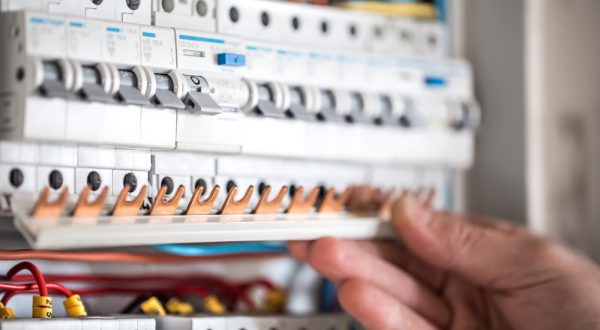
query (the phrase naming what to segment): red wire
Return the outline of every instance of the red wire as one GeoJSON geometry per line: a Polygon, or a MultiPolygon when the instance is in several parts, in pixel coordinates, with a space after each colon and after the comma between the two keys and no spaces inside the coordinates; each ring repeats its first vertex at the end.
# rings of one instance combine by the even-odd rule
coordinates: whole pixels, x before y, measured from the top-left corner
{"type": "MultiPolygon", "coordinates": [[[[249,308],[254,308],[255,304],[249,297],[246,291],[249,287],[256,285],[261,285],[268,289],[276,288],[272,282],[261,278],[255,279],[237,284],[231,284],[215,276],[203,274],[199,275],[180,276],[163,274],[155,275],[131,275],[127,276],[121,275],[64,274],[46,274],[45,277],[49,280],[60,282],[108,282],[114,284],[119,282],[129,285],[142,282],[177,283],[187,285],[176,287],[158,288],[154,287],[150,289],[143,288],[119,287],[115,287],[97,288],[78,290],[79,295],[90,295],[120,293],[132,294],[143,293],[150,291],[155,292],[178,292],[178,295],[193,287],[188,284],[203,284],[216,287],[217,291],[222,295],[233,294],[233,301],[231,301],[230,310],[234,306],[238,298],[249,308]]],[[[14,280],[25,281],[30,281],[32,276],[26,275],[14,277],[14,280]]]]}
{"type": "Polygon", "coordinates": [[[29,270],[32,274],[39,288],[39,292],[40,296],[48,296],[48,290],[46,286],[46,281],[39,268],[34,264],[30,262],[25,261],[18,264],[12,267],[7,273],[6,277],[11,281],[15,275],[22,270],[29,270]]]}
{"type": "MultiPolygon", "coordinates": [[[[141,282],[209,282],[210,284],[225,287],[232,287],[232,285],[221,279],[215,276],[202,274],[198,275],[181,276],[169,275],[132,275],[128,276],[118,275],[69,274],[46,274],[45,278],[52,281],[59,282],[127,282],[125,283],[134,282],[138,283],[141,282]]],[[[23,281],[29,281],[33,278],[28,275],[22,275],[20,276],[15,276],[12,280],[23,281]]]]}
{"type": "Polygon", "coordinates": [[[285,254],[276,253],[236,254],[217,256],[180,256],[176,255],[162,254],[119,252],[95,252],[79,251],[71,252],[40,250],[25,250],[0,250],[0,260],[18,260],[31,259],[58,260],[82,262],[100,262],[123,263],[156,263],[165,264],[188,263],[206,261],[242,259],[253,258],[251,259],[262,258],[285,257],[285,254]]]}
{"type": "MultiPolygon", "coordinates": [[[[16,284],[0,283],[0,289],[6,290],[10,290],[5,293],[1,301],[6,306],[8,302],[14,295],[28,293],[33,293],[39,291],[38,285],[34,283],[24,284],[16,284]]],[[[58,292],[68,298],[73,295],[73,292],[65,287],[57,283],[51,282],[46,283],[47,288],[54,292],[58,292]]]]}
{"type": "Polygon", "coordinates": [[[253,286],[258,285],[262,286],[269,290],[271,290],[275,289],[275,285],[270,281],[266,279],[262,278],[258,278],[236,284],[236,286],[243,288],[241,289],[246,289],[253,286]]]}

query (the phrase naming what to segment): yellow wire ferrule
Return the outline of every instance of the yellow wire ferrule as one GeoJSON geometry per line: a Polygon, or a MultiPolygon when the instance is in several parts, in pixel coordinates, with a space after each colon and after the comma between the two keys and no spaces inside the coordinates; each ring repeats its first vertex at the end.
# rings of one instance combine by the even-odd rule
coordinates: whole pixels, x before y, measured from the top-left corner
{"type": "Polygon", "coordinates": [[[219,314],[217,315],[223,314],[227,311],[225,307],[215,296],[209,295],[203,299],[203,306],[206,311],[211,313],[214,314],[219,314]]]}
{"type": "Polygon", "coordinates": [[[274,289],[270,290],[266,293],[264,300],[264,310],[269,313],[277,313],[284,312],[287,302],[287,295],[285,291],[279,288],[274,289]]]}
{"type": "Polygon", "coordinates": [[[177,298],[178,297],[173,297],[168,300],[165,305],[166,309],[170,314],[174,314],[181,315],[185,316],[193,314],[195,312],[194,308],[190,303],[184,302],[177,298]]]}
{"type": "Polygon", "coordinates": [[[48,296],[33,296],[32,311],[32,318],[52,318],[52,298],[48,296]]]}
{"type": "Polygon", "coordinates": [[[150,315],[155,315],[162,316],[166,315],[165,309],[157,297],[152,297],[141,303],[140,308],[145,314],[150,315]]]}
{"type": "Polygon", "coordinates": [[[0,319],[12,319],[16,317],[13,309],[5,307],[5,305],[0,302],[0,319]]]}
{"type": "Polygon", "coordinates": [[[67,313],[67,317],[86,317],[87,313],[84,305],[79,295],[74,294],[63,301],[63,305],[67,313]]]}

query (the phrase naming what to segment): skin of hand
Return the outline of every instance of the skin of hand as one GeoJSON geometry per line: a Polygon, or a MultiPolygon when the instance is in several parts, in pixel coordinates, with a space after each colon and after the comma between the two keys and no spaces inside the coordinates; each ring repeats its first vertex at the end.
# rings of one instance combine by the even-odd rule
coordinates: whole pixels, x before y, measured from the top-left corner
{"type": "Polygon", "coordinates": [[[289,242],[289,252],[297,258],[306,261],[317,271],[339,285],[338,298],[343,308],[366,328],[378,330],[395,329],[600,329],[600,270],[588,259],[558,244],[541,238],[521,228],[505,222],[432,211],[424,202],[404,195],[392,208],[393,225],[399,237],[399,241],[347,241],[325,238],[312,242],[289,242]]]}

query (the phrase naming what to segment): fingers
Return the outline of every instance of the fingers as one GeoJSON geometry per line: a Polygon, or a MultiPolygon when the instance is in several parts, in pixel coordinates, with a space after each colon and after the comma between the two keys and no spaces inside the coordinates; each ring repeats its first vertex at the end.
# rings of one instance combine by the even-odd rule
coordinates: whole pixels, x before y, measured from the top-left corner
{"type": "Polygon", "coordinates": [[[288,252],[293,256],[299,260],[304,261],[305,261],[308,253],[308,249],[311,242],[307,241],[289,241],[288,244],[288,252]]]}
{"type": "MultiPolygon", "coordinates": [[[[445,279],[446,272],[428,265],[417,258],[404,249],[395,242],[389,241],[356,241],[352,243],[376,257],[384,260],[402,269],[414,277],[414,278],[435,290],[441,289],[445,279]]],[[[288,251],[291,255],[300,260],[306,261],[309,247],[312,242],[304,241],[290,241],[288,244],[288,251]]],[[[351,244],[349,241],[347,244],[351,244]]]]}
{"type": "Polygon", "coordinates": [[[515,285],[510,281],[516,278],[523,277],[524,272],[530,272],[535,262],[530,253],[540,241],[532,236],[521,233],[508,224],[474,223],[454,214],[440,213],[435,213],[428,210],[419,202],[409,197],[403,197],[395,204],[392,213],[395,226],[404,243],[410,251],[427,263],[440,268],[458,273],[476,284],[493,288],[503,289],[505,285],[515,285]]]}
{"type": "Polygon", "coordinates": [[[356,241],[355,244],[361,248],[375,256],[384,260],[402,269],[411,275],[416,279],[435,290],[440,290],[443,285],[446,273],[445,271],[429,266],[407,251],[395,241],[356,241]]]}
{"type": "Polygon", "coordinates": [[[446,326],[450,317],[449,311],[443,300],[432,291],[395,266],[368,253],[352,242],[341,241],[331,238],[324,238],[313,243],[309,246],[306,259],[316,271],[338,283],[351,279],[359,279],[370,282],[427,318],[437,325],[446,326]]]}
{"type": "Polygon", "coordinates": [[[437,328],[420,316],[408,307],[376,286],[363,280],[357,279],[353,279],[341,283],[338,294],[340,303],[344,309],[362,324],[366,329],[385,330],[403,329],[426,330],[433,330],[437,328]]]}

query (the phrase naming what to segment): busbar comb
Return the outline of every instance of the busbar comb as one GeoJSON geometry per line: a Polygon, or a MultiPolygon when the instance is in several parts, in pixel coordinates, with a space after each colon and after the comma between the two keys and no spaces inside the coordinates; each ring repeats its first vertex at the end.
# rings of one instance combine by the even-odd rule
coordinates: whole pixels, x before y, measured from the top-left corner
{"type": "Polygon", "coordinates": [[[91,192],[90,188],[86,185],[81,192],[79,196],[75,207],[73,213],[73,217],[96,217],[100,215],[107,199],[109,190],[107,186],[104,187],[98,197],[97,197],[92,201],[88,201],[91,192]]]}

